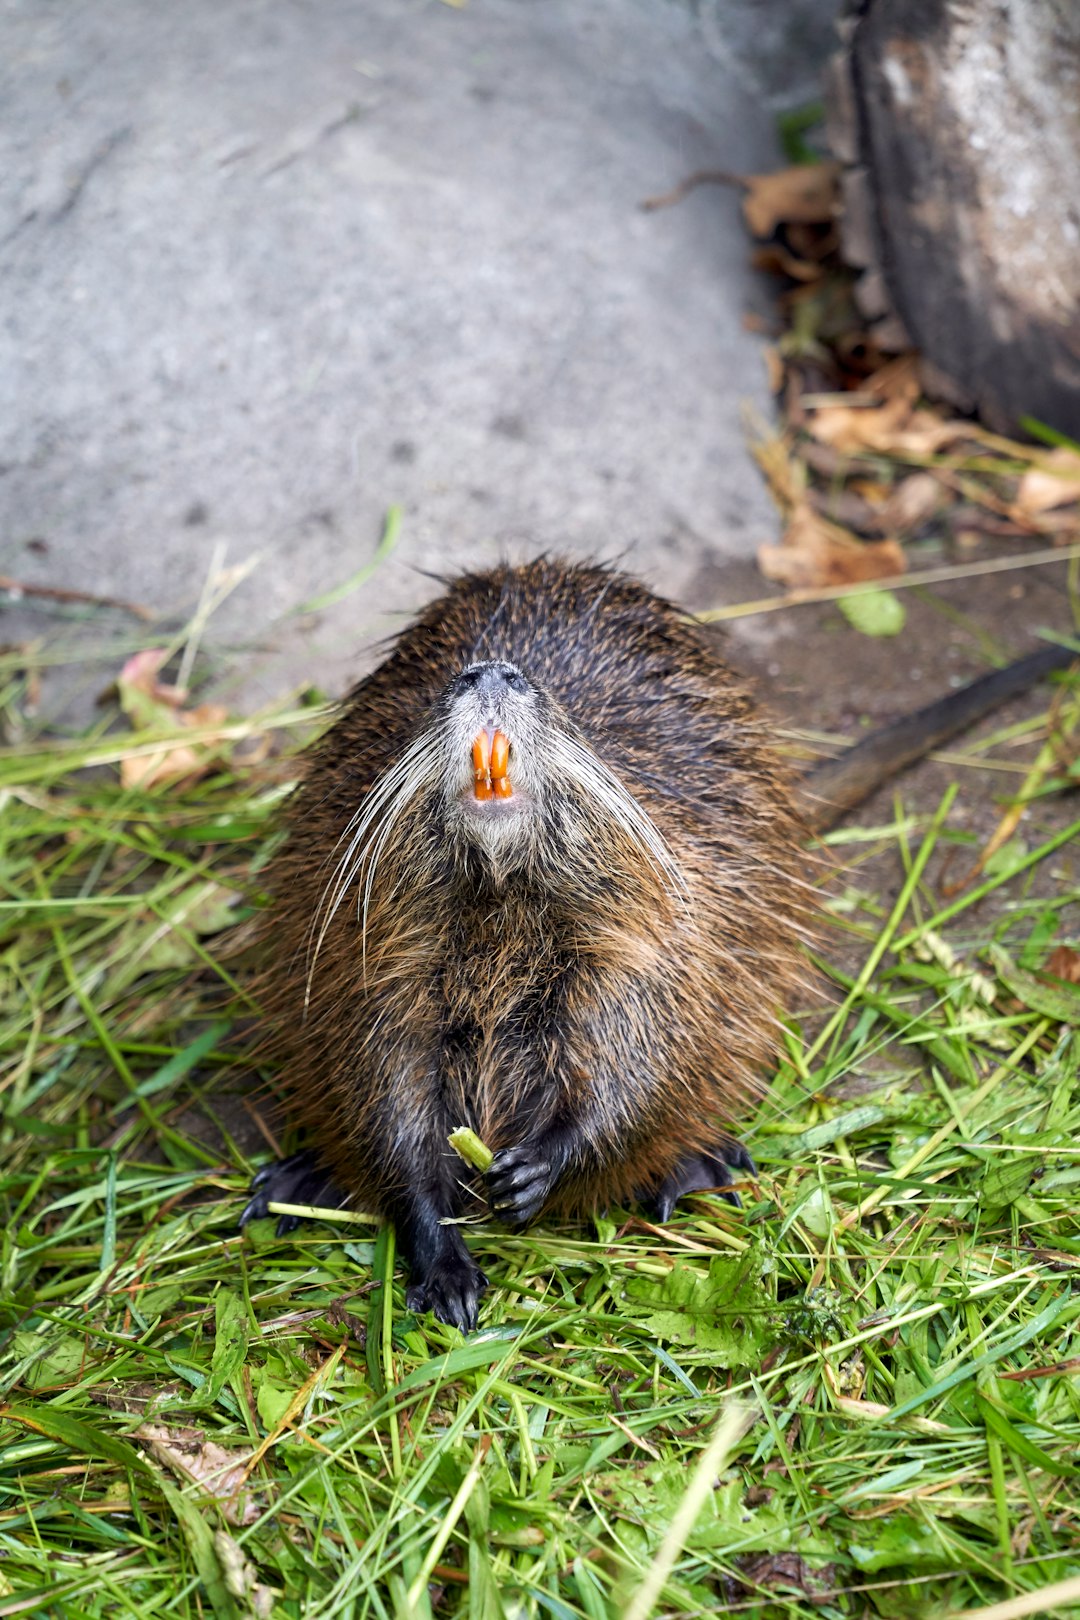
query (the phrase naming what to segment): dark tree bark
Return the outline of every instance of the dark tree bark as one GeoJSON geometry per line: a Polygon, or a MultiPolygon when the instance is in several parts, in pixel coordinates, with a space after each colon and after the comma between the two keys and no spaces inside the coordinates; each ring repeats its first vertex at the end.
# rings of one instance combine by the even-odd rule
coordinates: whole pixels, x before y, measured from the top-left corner
{"type": "Polygon", "coordinates": [[[833,65],[829,136],[844,166],[844,250],[849,262],[864,268],[857,295],[886,347],[903,347],[905,334],[925,359],[928,389],[976,411],[994,428],[1013,432],[1025,414],[1075,437],[1080,434],[1080,0],[863,0],[841,25],[844,49],[833,65]]]}

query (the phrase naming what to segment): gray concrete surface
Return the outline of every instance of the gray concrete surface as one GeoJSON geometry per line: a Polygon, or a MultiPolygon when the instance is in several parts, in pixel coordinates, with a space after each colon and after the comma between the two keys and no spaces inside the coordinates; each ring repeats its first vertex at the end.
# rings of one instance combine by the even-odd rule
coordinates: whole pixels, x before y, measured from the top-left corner
{"type": "Polygon", "coordinates": [[[253,696],[309,675],[334,690],[366,665],[369,645],[432,589],[421,573],[549,548],[619,557],[664,591],[699,605],[721,594],[727,567],[774,533],[777,518],[746,450],[742,405],[768,410],[759,340],[743,328],[746,309],[767,303],[751,276],[735,193],[710,186],[671,210],[644,215],[637,204],[702,166],[751,171],[775,163],[774,105],[813,93],[832,0],[471,0],[461,8],[431,0],[99,0],[92,6],[2,0],[0,167],[0,573],[184,610],[222,542],[234,564],[258,552],[261,564],[215,618],[216,636],[260,643],[253,696]],[[404,507],[401,546],[368,586],[333,610],[298,620],[289,612],[351,574],[372,554],[387,507],[404,507]]]}

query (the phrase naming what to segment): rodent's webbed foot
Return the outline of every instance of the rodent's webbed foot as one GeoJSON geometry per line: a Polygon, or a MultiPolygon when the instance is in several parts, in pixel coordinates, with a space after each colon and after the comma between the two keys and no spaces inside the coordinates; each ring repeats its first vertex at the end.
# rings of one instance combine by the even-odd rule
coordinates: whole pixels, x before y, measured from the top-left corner
{"type": "MultiPolygon", "coordinates": [[[[294,1204],[329,1208],[344,1208],[349,1198],[334,1182],[329,1172],[311,1151],[304,1150],[266,1166],[256,1174],[251,1184],[251,1196],[239,1219],[239,1227],[244,1227],[249,1221],[270,1216],[269,1204],[274,1203],[294,1204]]],[[[276,1231],[279,1236],[287,1235],[299,1226],[302,1216],[282,1213],[278,1219],[276,1231]]]]}
{"type": "Polygon", "coordinates": [[[487,1278],[466,1253],[445,1255],[436,1262],[422,1279],[410,1282],[406,1292],[406,1305],[409,1310],[418,1314],[430,1311],[440,1320],[466,1333],[476,1328],[480,1301],[487,1285],[487,1278]]]}
{"type": "Polygon", "coordinates": [[[730,1184],[742,1175],[756,1175],[756,1165],[746,1148],[737,1141],[731,1140],[718,1145],[713,1151],[689,1154],[683,1158],[657,1188],[640,1193],[639,1198],[645,1213],[660,1224],[667,1223],[680,1196],[695,1191],[721,1189],[721,1196],[738,1208],[742,1206],[739,1195],[730,1184]]]}
{"type": "Polygon", "coordinates": [[[486,1180],[492,1214],[509,1227],[524,1226],[539,1213],[555,1182],[560,1166],[540,1142],[528,1142],[497,1152],[486,1180]]]}

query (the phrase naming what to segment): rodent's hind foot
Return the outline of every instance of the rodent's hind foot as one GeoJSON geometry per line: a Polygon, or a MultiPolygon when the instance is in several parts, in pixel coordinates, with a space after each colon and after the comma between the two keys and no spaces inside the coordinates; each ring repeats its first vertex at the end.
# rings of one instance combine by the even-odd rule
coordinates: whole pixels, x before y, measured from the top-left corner
{"type": "Polygon", "coordinates": [[[430,1311],[441,1321],[466,1333],[476,1328],[480,1302],[487,1285],[487,1278],[466,1254],[445,1257],[431,1268],[423,1278],[410,1283],[406,1291],[406,1306],[411,1311],[419,1315],[430,1311]]]}
{"type": "Polygon", "coordinates": [[[656,1188],[638,1195],[643,1209],[658,1224],[667,1223],[679,1198],[689,1192],[719,1189],[722,1197],[737,1208],[741,1206],[741,1198],[731,1185],[737,1174],[756,1175],[756,1166],[750,1154],[740,1142],[732,1140],[719,1145],[714,1151],[687,1154],[656,1188]]]}
{"type": "MultiPolygon", "coordinates": [[[[344,1208],[350,1200],[334,1182],[330,1173],[312,1152],[304,1150],[266,1166],[255,1175],[250,1188],[251,1196],[240,1217],[238,1225],[242,1228],[251,1220],[270,1217],[270,1203],[294,1204],[328,1208],[344,1208]]],[[[302,1217],[291,1214],[281,1214],[277,1220],[277,1236],[287,1235],[298,1227],[302,1217]]]]}

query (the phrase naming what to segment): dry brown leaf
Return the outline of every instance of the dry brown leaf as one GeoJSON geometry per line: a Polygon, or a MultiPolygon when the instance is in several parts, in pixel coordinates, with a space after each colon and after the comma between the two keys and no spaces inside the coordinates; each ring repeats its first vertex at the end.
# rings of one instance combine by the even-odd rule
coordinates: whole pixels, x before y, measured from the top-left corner
{"type": "Polygon", "coordinates": [[[969,425],[959,419],[945,421],[938,412],[924,407],[917,408],[920,386],[915,358],[905,354],[886,365],[860,385],[861,404],[825,403],[809,410],[807,425],[814,438],[845,453],[867,449],[896,454],[930,454],[969,434],[969,425]],[[866,404],[868,396],[881,403],[866,404]]]}
{"type": "Polygon", "coordinates": [[[159,671],[168,658],[168,651],[161,649],[144,649],[130,656],[124,665],[117,683],[126,712],[131,712],[141,698],[156,706],[179,707],[187,697],[186,690],[158,680],[159,671]]]}
{"type": "Polygon", "coordinates": [[[879,517],[884,529],[892,533],[904,533],[916,529],[951,501],[952,497],[943,488],[939,480],[929,473],[919,472],[902,478],[882,502],[879,517]]]}
{"type": "Polygon", "coordinates": [[[870,503],[880,506],[889,498],[893,491],[893,487],[874,479],[864,478],[855,478],[850,481],[850,489],[865,500],[870,503]]]}
{"type": "Polygon", "coordinates": [[[213,1543],[229,1594],[245,1606],[246,1612],[255,1620],[271,1620],[277,1598],[281,1595],[279,1591],[260,1583],[255,1565],[249,1560],[240,1544],[224,1530],[218,1528],[213,1535],[213,1543]]]}
{"type": "Polygon", "coordinates": [[[1015,501],[1016,506],[1024,515],[1033,516],[1060,506],[1080,501],[1080,453],[1063,447],[1049,452],[1042,460],[1040,465],[1029,470],[1020,478],[1015,501]]]}
{"type": "Polygon", "coordinates": [[[855,454],[868,449],[880,449],[898,430],[909,414],[909,408],[900,401],[881,406],[869,407],[833,406],[807,407],[806,429],[817,440],[846,455],[855,454]]]}
{"type": "Polygon", "coordinates": [[[254,1499],[246,1483],[245,1469],[252,1456],[251,1450],[228,1450],[209,1440],[192,1438],[192,1430],[172,1430],[162,1424],[143,1424],[135,1432],[135,1437],[146,1444],[154,1457],[181,1480],[193,1482],[214,1498],[228,1523],[238,1526],[248,1525],[258,1518],[262,1509],[254,1499]]]}
{"type": "Polygon", "coordinates": [[[829,1563],[814,1569],[800,1554],[793,1552],[779,1552],[745,1556],[737,1560],[740,1580],[744,1589],[776,1589],[801,1591],[811,1602],[824,1602],[836,1586],[836,1565],[829,1563]]]}
{"type": "Polygon", "coordinates": [[[185,690],[158,680],[160,670],[169,655],[162,649],[151,649],[138,652],[126,661],[117,682],[122,707],[135,728],[177,729],[177,742],[167,742],[153,752],[125,757],[119,766],[123,786],[149,788],[162,782],[196,778],[205,773],[221,754],[222,736],[214,734],[226,727],[229,711],[221,705],[203,704],[187,711],[182,706],[188,695],[185,690]],[[183,740],[184,730],[207,730],[211,734],[194,744],[183,740]]]}
{"type": "Polygon", "coordinates": [[[810,433],[817,439],[843,452],[855,452],[865,449],[882,450],[888,448],[912,413],[908,401],[896,398],[874,407],[826,406],[809,409],[807,423],[810,433]]]}
{"type": "Polygon", "coordinates": [[[870,376],[864,379],[859,391],[872,393],[884,401],[902,398],[913,406],[919,397],[921,389],[916,356],[910,353],[905,353],[881,366],[870,376]]]}
{"type": "Polygon", "coordinates": [[[753,251],[750,261],[756,270],[767,273],[783,273],[792,280],[806,283],[820,280],[824,273],[820,263],[796,256],[778,242],[771,242],[753,251]]]}
{"type": "Polygon", "coordinates": [[[810,411],[807,426],[815,438],[841,451],[852,452],[868,449],[890,454],[930,455],[966,436],[969,425],[959,420],[944,420],[930,409],[912,409],[910,403],[899,394],[875,407],[824,406],[810,411]]]}
{"type": "Polygon", "coordinates": [[[786,436],[765,432],[752,443],[752,453],[778,505],[783,509],[796,507],[803,499],[806,486],[806,470],[800,458],[792,454],[791,445],[786,436]]]}
{"type": "Polygon", "coordinates": [[[150,753],[125,757],[119,762],[122,786],[149,788],[166,781],[193,780],[205,774],[220,755],[229,713],[225,706],[205,704],[189,711],[175,710],[175,720],[183,728],[207,729],[210,733],[194,745],[179,741],[150,753]]]}
{"type": "Polygon", "coordinates": [[[761,546],[758,555],[759,566],[766,576],[793,589],[812,589],[893,577],[905,572],[906,562],[902,549],[896,541],[860,542],[846,530],[822,517],[803,501],[795,508],[779,545],[761,546]]]}
{"type": "Polygon", "coordinates": [[[832,220],[836,209],[839,167],[834,161],[816,164],[799,165],[766,174],[747,175],[743,211],[748,228],[755,237],[768,238],[780,223],[826,223],[832,220]]]}
{"type": "Polygon", "coordinates": [[[883,448],[914,455],[929,455],[969,436],[969,424],[961,419],[943,419],[931,409],[920,409],[913,412],[901,431],[883,448]]]}
{"type": "Polygon", "coordinates": [[[1045,971],[1054,977],[1073,984],[1080,984],[1080,953],[1068,945],[1059,945],[1052,952],[1045,965],[1045,971]]]}

